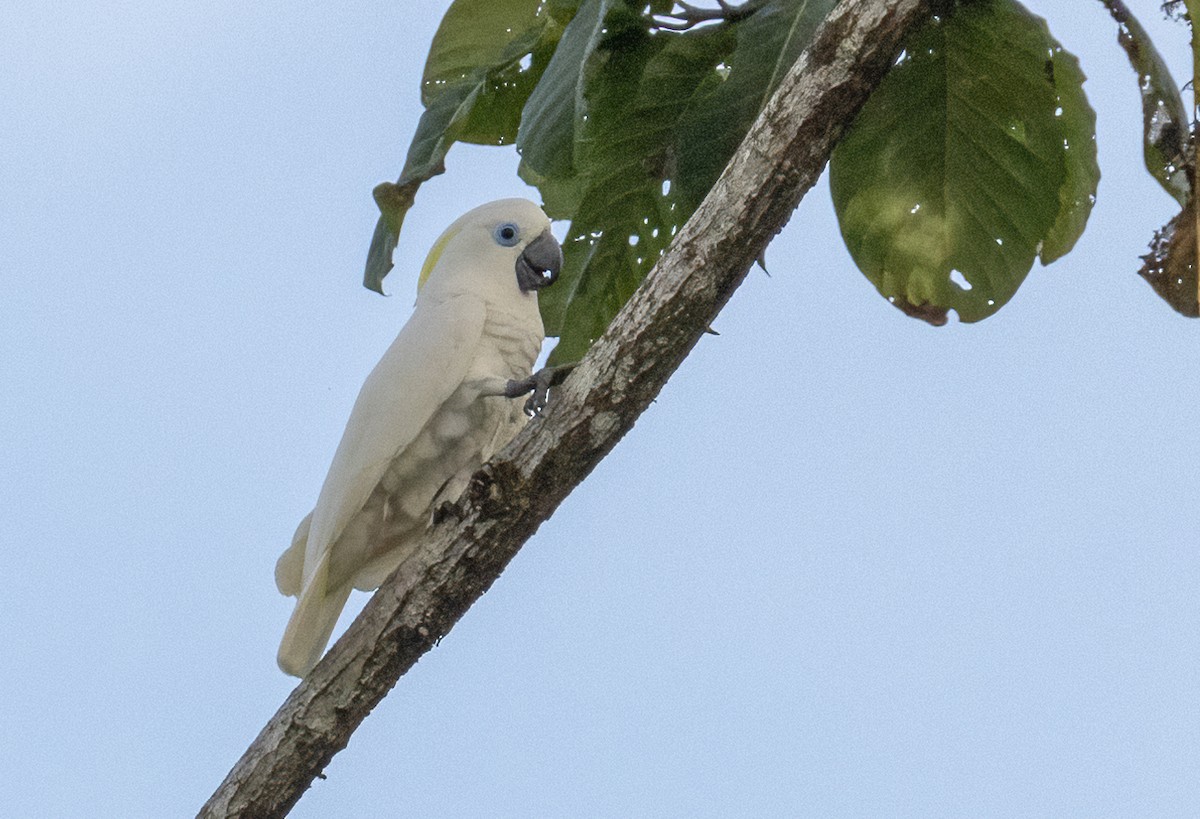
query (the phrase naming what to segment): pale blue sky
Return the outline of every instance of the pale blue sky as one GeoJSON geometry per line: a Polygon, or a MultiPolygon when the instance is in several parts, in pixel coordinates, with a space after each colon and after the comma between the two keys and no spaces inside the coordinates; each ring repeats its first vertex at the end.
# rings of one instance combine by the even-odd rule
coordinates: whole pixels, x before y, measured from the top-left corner
{"type": "MultiPolygon", "coordinates": [[[[842,249],[822,182],[768,252],[772,277],[755,271],[637,427],[534,537],[484,599],[391,693],[293,812],[293,816],[1187,816],[1200,799],[1200,561],[1197,550],[1198,323],[1176,317],[1134,273],[1151,233],[1171,216],[1173,202],[1141,171],[1137,88],[1100,2],[1030,0],[1089,73],[1104,176],[1090,228],[1073,254],[1032,277],[993,320],[935,329],[906,318],[879,298],[842,249]]],[[[441,228],[468,207],[504,195],[537,195],[517,181],[512,149],[455,148],[448,173],[422,190],[401,242],[387,300],[358,285],[375,214],[370,187],[397,174],[419,113],[417,82],[440,3],[42,3],[8,0],[0,9],[0,546],[9,583],[0,603],[0,816],[156,817],[193,815],[292,687],[273,659],[291,604],[274,590],[273,563],[316,494],[359,383],[408,315],[419,262],[441,228]]],[[[1132,0],[1184,80],[1187,31],[1158,20],[1158,0],[1132,0]]]]}

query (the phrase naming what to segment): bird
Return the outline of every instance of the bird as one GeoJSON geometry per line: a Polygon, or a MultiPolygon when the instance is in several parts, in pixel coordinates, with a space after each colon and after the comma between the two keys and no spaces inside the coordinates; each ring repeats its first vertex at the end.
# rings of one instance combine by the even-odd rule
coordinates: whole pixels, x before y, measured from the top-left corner
{"type": "Polygon", "coordinates": [[[409,556],[438,509],[459,499],[474,471],[509,442],[544,401],[545,385],[532,371],[545,337],[536,293],[556,280],[563,263],[562,250],[541,207],[525,199],[500,199],[472,209],[453,222],[434,243],[420,272],[414,311],[362,385],[312,511],[300,523],[274,570],[279,592],[297,598],[277,653],[278,666],[287,674],[303,678],[320,659],[352,589],[374,590],[409,556]],[[536,396],[523,406],[519,399],[532,390],[536,396]]]}

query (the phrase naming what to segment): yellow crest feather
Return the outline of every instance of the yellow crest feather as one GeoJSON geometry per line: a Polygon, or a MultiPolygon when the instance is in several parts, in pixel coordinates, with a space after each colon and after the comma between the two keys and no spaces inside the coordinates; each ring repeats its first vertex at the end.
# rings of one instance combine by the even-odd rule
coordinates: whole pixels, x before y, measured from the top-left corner
{"type": "Polygon", "coordinates": [[[459,229],[458,225],[452,225],[434,243],[421,269],[418,280],[418,293],[422,289],[432,271],[436,265],[450,240],[456,235],[459,229]]]}

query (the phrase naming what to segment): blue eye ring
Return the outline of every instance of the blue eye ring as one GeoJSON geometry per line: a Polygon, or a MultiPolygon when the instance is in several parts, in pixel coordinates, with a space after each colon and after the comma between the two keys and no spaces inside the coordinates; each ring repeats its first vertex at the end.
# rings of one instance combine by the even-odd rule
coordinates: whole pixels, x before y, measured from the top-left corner
{"type": "Polygon", "coordinates": [[[493,235],[496,242],[502,246],[509,247],[516,245],[520,237],[520,232],[518,226],[512,223],[507,222],[499,225],[495,228],[493,235]]]}

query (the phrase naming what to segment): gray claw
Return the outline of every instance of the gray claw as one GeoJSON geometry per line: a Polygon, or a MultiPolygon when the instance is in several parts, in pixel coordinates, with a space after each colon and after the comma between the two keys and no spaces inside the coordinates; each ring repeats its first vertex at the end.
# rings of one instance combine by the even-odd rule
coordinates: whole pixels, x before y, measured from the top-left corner
{"type": "Polygon", "coordinates": [[[531,376],[532,386],[532,393],[524,405],[524,413],[530,417],[535,417],[543,411],[548,403],[549,391],[554,372],[551,368],[544,368],[531,376]]]}
{"type": "Polygon", "coordinates": [[[543,368],[525,379],[508,381],[505,393],[507,397],[514,398],[532,392],[522,409],[530,417],[535,417],[544,410],[548,403],[550,389],[561,384],[575,367],[576,363],[543,368]]]}

